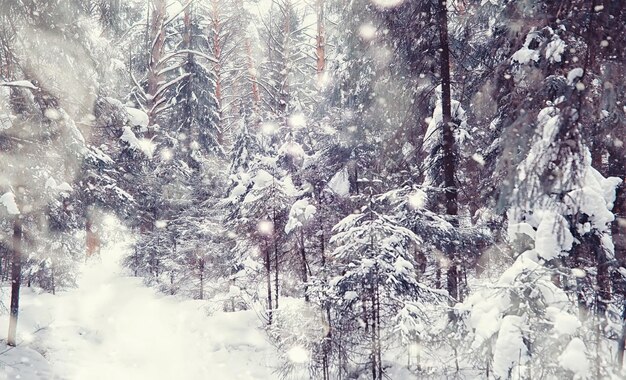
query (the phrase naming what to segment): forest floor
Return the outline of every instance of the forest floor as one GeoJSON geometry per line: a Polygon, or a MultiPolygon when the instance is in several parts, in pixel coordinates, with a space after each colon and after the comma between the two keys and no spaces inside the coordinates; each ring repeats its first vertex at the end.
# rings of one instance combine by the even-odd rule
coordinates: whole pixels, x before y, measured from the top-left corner
{"type": "MultiPolygon", "coordinates": [[[[228,313],[218,312],[208,316],[206,301],[186,301],[160,294],[144,285],[141,280],[124,275],[119,263],[124,251],[118,246],[101,252],[101,261],[84,264],[77,288],[53,295],[23,287],[18,326],[18,346],[12,349],[0,342],[0,379],[118,380],[201,379],[275,379],[276,351],[267,341],[256,314],[251,311],[228,313]]],[[[4,333],[9,325],[6,310],[0,318],[0,333],[4,333]]],[[[4,305],[8,305],[9,287],[3,287],[2,298],[4,305]]]]}

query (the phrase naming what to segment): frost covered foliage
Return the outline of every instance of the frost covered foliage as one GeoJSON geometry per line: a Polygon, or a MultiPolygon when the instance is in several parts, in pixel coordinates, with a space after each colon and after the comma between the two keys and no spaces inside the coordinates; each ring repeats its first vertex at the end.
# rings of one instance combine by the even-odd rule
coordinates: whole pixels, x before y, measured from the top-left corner
{"type": "Polygon", "coordinates": [[[420,343],[436,332],[427,327],[435,320],[432,305],[444,302],[447,298],[446,293],[432,288],[421,282],[418,270],[421,264],[416,253],[422,242],[413,232],[401,226],[391,218],[376,211],[372,203],[361,212],[347,216],[334,227],[330,243],[335,247],[332,253],[339,274],[329,279],[327,296],[335,316],[334,325],[343,334],[339,341],[339,359],[342,364],[341,370],[349,374],[369,370],[375,378],[381,378],[383,370],[383,354],[388,351],[401,350],[420,343]],[[371,358],[369,369],[348,364],[363,361],[362,355],[371,358]]]}
{"type": "Polygon", "coordinates": [[[1,79],[0,112],[3,122],[0,131],[0,159],[3,164],[0,170],[0,186],[2,194],[2,242],[7,249],[2,257],[4,279],[11,275],[13,283],[19,273],[24,284],[40,287],[52,292],[75,285],[77,263],[98,249],[90,234],[90,207],[97,202],[101,206],[129,195],[117,184],[120,177],[111,157],[118,157],[107,148],[121,149],[116,139],[107,146],[101,144],[93,127],[113,124],[105,120],[115,118],[114,112],[103,115],[101,107],[110,80],[119,78],[115,67],[117,53],[106,52],[107,40],[99,35],[102,26],[82,9],[66,2],[17,2],[2,4],[2,27],[0,31],[3,51],[1,79]],[[9,19],[16,20],[10,29],[7,23],[9,19]]]}
{"type": "Polygon", "coordinates": [[[504,272],[495,282],[484,286],[469,297],[459,308],[471,333],[465,350],[472,353],[470,360],[474,365],[484,368],[484,372],[487,376],[491,375],[498,379],[523,378],[579,377],[584,378],[590,374],[590,358],[586,357],[584,343],[580,340],[582,324],[578,317],[575,305],[565,292],[553,283],[552,278],[553,272],[542,265],[537,250],[530,250],[520,254],[511,267],[504,272]],[[573,344],[582,349],[577,353],[568,347],[573,344]]]}
{"type": "Polygon", "coordinates": [[[547,107],[540,111],[537,118],[536,137],[527,157],[518,168],[518,185],[513,193],[519,201],[509,214],[509,218],[513,225],[508,227],[537,232],[531,234],[535,241],[541,257],[548,261],[570,251],[574,243],[574,235],[578,238],[588,234],[596,234],[610,256],[613,250],[609,234],[610,224],[614,218],[611,212],[615,198],[615,187],[622,181],[616,177],[605,178],[591,166],[591,158],[588,149],[575,140],[575,135],[563,140],[568,134],[565,118],[556,107],[547,107]]]}
{"type": "MultiPolygon", "coordinates": [[[[425,178],[423,184],[425,188],[441,186],[443,182],[442,175],[443,146],[442,125],[443,121],[441,91],[441,85],[435,89],[436,95],[435,105],[432,116],[428,120],[428,127],[425,133],[423,144],[423,149],[427,154],[427,158],[424,162],[423,167],[425,178]]],[[[452,99],[451,104],[451,112],[452,122],[454,126],[453,131],[456,149],[454,159],[458,165],[463,157],[462,153],[466,151],[467,146],[471,137],[467,120],[467,115],[460,102],[456,100],[452,99]]],[[[430,197],[437,199],[441,194],[434,194],[430,197]]],[[[431,201],[431,203],[441,203],[437,202],[431,201]]]]}
{"type": "Polygon", "coordinates": [[[490,237],[488,230],[482,225],[471,226],[473,225],[454,226],[451,222],[449,217],[427,209],[429,199],[427,191],[433,189],[420,186],[408,186],[390,191],[379,196],[379,200],[396,216],[402,225],[408,228],[422,240],[425,245],[431,249],[442,253],[448,251],[454,247],[455,250],[463,252],[465,259],[471,262],[481,253],[482,248],[489,244],[490,237]]]}
{"type": "MultiPolygon", "coordinates": [[[[615,218],[613,209],[619,178],[602,176],[593,166],[591,154],[580,132],[584,126],[579,99],[585,86],[580,82],[585,70],[577,67],[563,73],[546,77],[544,83],[549,99],[528,125],[532,131],[528,150],[514,172],[512,200],[508,213],[508,236],[517,251],[513,265],[493,283],[489,282],[465,301],[466,320],[474,334],[469,346],[481,352],[473,360],[485,360],[484,369],[498,378],[566,377],[583,378],[611,376],[611,372],[602,356],[607,353],[608,338],[617,333],[606,327],[611,313],[607,311],[607,288],[612,269],[608,263],[615,258],[610,225],[615,218]]],[[[549,66],[562,63],[565,44],[550,27],[540,32],[530,31],[522,48],[512,55],[514,82],[523,89],[536,85],[532,76],[536,72],[532,62],[549,66]]]]}
{"type": "MultiPolygon", "coordinates": [[[[591,239],[598,256],[592,258],[601,261],[614,256],[609,224],[615,216],[610,212],[615,198],[615,186],[621,181],[615,177],[605,178],[590,166],[590,158],[588,152],[582,157],[571,156],[559,168],[547,158],[558,156],[555,139],[560,120],[554,108],[546,108],[539,113],[538,135],[528,157],[518,168],[519,184],[516,191],[531,191],[532,195],[525,195],[509,212],[508,238],[519,249],[528,249],[519,254],[512,265],[493,283],[488,283],[468,298],[460,309],[466,311],[466,322],[472,332],[468,350],[477,354],[472,359],[496,378],[570,377],[577,378],[590,378],[594,370],[608,377],[610,372],[603,372],[605,363],[597,359],[607,346],[597,341],[599,332],[592,333],[597,322],[606,327],[606,305],[601,292],[606,273],[600,269],[588,272],[584,261],[576,261],[580,254],[578,248],[591,239]],[[594,301],[588,301],[581,291],[585,284],[593,284],[598,293],[594,301]],[[600,316],[600,323],[595,319],[587,319],[581,311],[593,307],[600,316]],[[540,171],[547,166],[562,171],[550,178],[540,171]],[[565,263],[574,262],[575,268],[569,270],[565,263]],[[546,185],[538,180],[549,178],[546,185]]],[[[587,292],[595,292],[589,288],[585,288],[587,292]]]]}

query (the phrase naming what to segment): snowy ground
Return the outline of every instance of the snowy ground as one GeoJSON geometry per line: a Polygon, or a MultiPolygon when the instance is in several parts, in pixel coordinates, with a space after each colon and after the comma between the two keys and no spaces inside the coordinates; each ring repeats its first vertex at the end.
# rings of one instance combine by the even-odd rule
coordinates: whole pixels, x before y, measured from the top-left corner
{"type": "MultiPolygon", "coordinates": [[[[205,301],[186,301],[158,294],[143,285],[140,280],[123,275],[118,263],[124,249],[120,245],[102,252],[102,261],[85,265],[77,288],[56,295],[38,294],[27,288],[23,289],[18,328],[18,347],[13,350],[0,343],[0,380],[5,379],[121,380],[198,379],[271,379],[277,377],[273,371],[276,355],[259,328],[260,323],[254,312],[220,313],[207,317],[205,301]]],[[[8,318],[5,311],[0,319],[0,334],[7,332],[8,318]]],[[[8,306],[8,289],[4,288],[3,303],[8,306]]]]}

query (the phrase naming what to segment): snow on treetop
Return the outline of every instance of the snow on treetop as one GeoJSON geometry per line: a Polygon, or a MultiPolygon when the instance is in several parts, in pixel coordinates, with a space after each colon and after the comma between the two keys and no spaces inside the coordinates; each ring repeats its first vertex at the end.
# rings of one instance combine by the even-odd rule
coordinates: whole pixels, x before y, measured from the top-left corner
{"type": "Polygon", "coordinates": [[[397,274],[401,276],[411,272],[415,270],[413,264],[407,260],[400,256],[399,255],[394,263],[394,267],[396,271],[397,274]]]}
{"type": "Polygon", "coordinates": [[[29,81],[27,80],[17,80],[19,81],[6,82],[0,83],[0,85],[10,87],[16,87],[27,88],[33,90],[37,90],[38,88],[29,81]]]}
{"type": "Polygon", "coordinates": [[[578,67],[573,69],[568,72],[567,78],[568,84],[573,85],[577,78],[583,77],[584,71],[582,68],[578,67]]]}
{"type": "Polygon", "coordinates": [[[285,154],[295,158],[300,159],[304,158],[307,155],[301,145],[296,142],[290,141],[288,141],[283,144],[279,149],[279,153],[285,154]]]}
{"type": "Polygon", "coordinates": [[[527,34],[525,41],[524,46],[514,53],[511,58],[512,61],[523,65],[528,63],[531,61],[538,62],[540,58],[539,51],[529,48],[530,44],[534,40],[539,37],[538,31],[534,30],[527,34]]]}
{"type": "Polygon", "coordinates": [[[8,192],[0,196],[0,204],[2,204],[6,209],[9,214],[14,215],[20,214],[20,213],[19,209],[15,200],[15,196],[12,192],[8,192]]]}
{"type": "Polygon", "coordinates": [[[48,177],[45,184],[45,188],[50,189],[56,192],[67,193],[69,193],[73,191],[73,190],[72,186],[68,183],[67,182],[63,182],[59,184],[55,181],[53,177],[48,177]]]}
{"type": "Polygon", "coordinates": [[[285,232],[289,233],[296,228],[303,226],[306,221],[310,220],[317,211],[315,206],[309,204],[309,199],[302,199],[296,201],[291,207],[289,214],[289,218],[287,223],[285,227],[285,232]]]}
{"type": "Polygon", "coordinates": [[[539,60],[539,52],[536,50],[530,49],[527,47],[522,47],[512,55],[512,60],[521,64],[526,64],[532,60],[536,62],[539,60]]]}
{"type": "Polygon", "coordinates": [[[228,197],[232,200],[237,199],[246,192],[247,188],[243,183],[239,183],[231,190],[230,197],[228,197]]]}
{"type": "Polygon", "coordinates": [[[552,41],[546,46],[546,53],[545,51],[546,58],[553,62],[561,62],[561,56],[564,52],[567,45],[558,35],[554,34],[552,37],[552,41]]]}
{"type": "Polygon", "coordinates": [[[139,126],[143,128],[147,127],[149,124],[149,118],[147,114],[143,111],[136,108],[130,107],[125,107],[129,117],[129,123],[133,126],[139,126]]]}
{"type": "Polygon", "coordinates": [[[349,175],[346,167],[336,173],[331,179],[328,183],[328,187],[331,191],[340,196],[344,197],[349,195],[350,184],[349,181],[349,175]]]}
{"type": "Polygon", "coordinates": [[[403,0],[371,0],[375,5],[381,8],[394,8],[399,6],[405,1],[403,0]]]}
{"type": "Polygon", "coordinates": [[[616,194],[615,189],[621,183],[621,179],[616,177],[605,178],[595,169],[589,166],[585,174],[583,183],[581,187],[568,193],[569,196],[564,199],[565,203],[571,207],[571,214],[581,212],[589,216],[591,225],[595,229],[602,231],[607,229],[607,225],[614,220],[614,215],[610,210],[612,209],[616,194]]]}
{"type": "Polygon", "coordinates": [[[571,249],[574,242],[574,238],[569,230],[569,225],[566,219],[562,216],[554,212],[548,212],[541,220],[536,230],[535,249],[542,258],[549,260],[560,256],[571,249]]]}
{"type": "Polygon", "coordinates": [[[148,158],[152,158],[155,149],[155,145],[151,141],[147,139],[138,139],[133,132],[130,127],[127,126],[123,128],[123,133],[120,139],[128,143],[131,148],[132,149],[140,151],[145,154],[148,158]]]}
{"type": "Polygon", "coordinates": [[[507,233],[509,241],[513,242],[519,238],[519,235],[526,235],[531,238],[535,240],[536,232],[535,230],[530,224],[523,222],[519,223],[509,223],[507,229],[507,233]]]}
{"type": "Polygon", "coordinates": [[[268,186],[273,182],[277,180],[270,173],[262,169],[258,171],[256,175],[253,179],[254,187],[256,189],[262,189],[268,186]]]}

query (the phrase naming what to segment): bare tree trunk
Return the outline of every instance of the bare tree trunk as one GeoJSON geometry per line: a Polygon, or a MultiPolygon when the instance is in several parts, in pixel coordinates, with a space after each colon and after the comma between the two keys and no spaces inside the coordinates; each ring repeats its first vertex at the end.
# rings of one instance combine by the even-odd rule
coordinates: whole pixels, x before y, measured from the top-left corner
{"type": "Polygon", "coordinates": [[[56,295],[56,291],[55,274],[55,267],[53,264],[51,267],[51,290],[53,295],[56,295]]]}
{"type": "Polygon", "coordinates": [[[102,24],[103,28],[108,35],[113,35],[118,32],[119,28],[119,20],[120,0],[109,0],[107,1],[101,1],[99,5],[100,11],[100,23],[102,24]]]}
{"type": "Polygon", "coordinates": [[[268,318],[268,324],[272,325],[272,318],[273,314],[272,311],[273,307],[272,296],[271,270],[270,259],[270,255],[267,245],[264,248],[265,253],[264,257],[266,273],[267,298],[268,318]]]}
{"type": "Polygon", "coordinates": [[[447,16],[446,0],[440,0],[438,12],[439,32],[441,55],[440,69],[442,93],[442,107],[443,169],[443,174],[446,199],[446,213],[449,215],[457,215],[458,211],[457,195],[457,191],[454,178],[455,171],[454,152],[455,141],[454,136],[454,125],[451,112],[450,54],[448,39],[447,16]]]}
{"type": "Polygon", "coordinates": [[[623,368],[623,364],[624,356],[626,345],[626,296],[623,301],[622,322],[622,331],[618,341],[618,350],[617,354],[618,366],[620,369],[623,368]]]}
{"type": "Polygon", "coordinates": [[[170,271],[170,295],[174,295],[175,293],[174,284],[175,276],[174,271],[170,271]]]}
{"type": "Polygon", "coordinates": [[[371,351],[372,379],[377,380],[378,378],[378,368],[377,335],[376,337],[377,329],[376,306],[376,296],[374,286],[374,284],[370,284],[369,288],[371,307],[371,351]]]}
{"type": "Polygon", "coordinates": [[[19,302],[21,279],[21,267],[22,261],[21,252],[22,228],[22,222],[19,215],[16,215],[13,224],[13,238],[11,274],[11,289],[10,312],[9,328],[8,333],[7,344],[10,346],[16,346],[16,335],[19,307],[19,302]]]}
{"type": "MultiPolygon", "coordinates": [[[[162,74],[160,74],[160,65],[164,47],[165,39],[165,29],[164,25],[165,21],[167,0],[152,0],[152,20],[150,24],[149,38],[150,48],[150,53],[148,65],[147,90],[147,108],[149,119],[149,125],[156,125],[156,117],[158,113],[158,108],[162,103],[162,97],[157,93],[162,79],[162,74]]],[[[146,135],[147,139],[153,137],[154,131],[150,130],[146,135]]]]}
{"type": "Polygon", "coordinates": [[[246,52],[248,63],[248,70],[251,84],[253,103],[255,109],[259,107],[260,99],[260,93],[258,88],[256,70],[254,63],[254,60],[252,54],[252,49],[250,40],[247,35],[245,39],[245,44],[246,52]]]}
{"type": "MultiPolygon", "coordinates": [[[[217,112],[219,116],[219,120],[222,120],[222,107],[223,103],[222,84],[222,71],[221,73],[223,59],[222,52],[222,41],[220,37],[220,34],[222,30],[222,23],[219,11],[219,0],[212,0],[211,5],[212,13],[211,17],[213,33],[213,55],[216,60],[215,64],[213,66],[215,77],[215,95],[217,102],[217,112]]],[[[221,145],[223,142],[223,137],[222,128],[220,125],[217,139],[221,145]]]]}
{"type": "Polygon", "coordinates": [[[8,257],[9,251],[4,244],[0,244],[0,279],[1,281],[4,277],[4,269],[3,265],[6,263],[4,262],[10,259],[8,257]]]}
{"type": "Polygon", "coordinates": [[[134,268],[133,273],[134,271],[134,276],[137,277],[138,275],[139,259],[138,248],[135,244],[134,251],[134,268]]]}
{"type": "Polygon", "coordinates": [[[200,280],[199,297],[200,300],[204,299],[204,280],[205,264],[205,260],[206,259],[202,258],[199,261],[199,276],[200,280]]]}
{"type": "Polygon", "coordinates": [[[278,309],[279,305],[279,275],[278,254],[278,246],[275,235],[274,238],[274,259],[275,263],[274,267],[275,273],[274,279],[275,293],[275,308],[278,309]]]}
{"type": "Polygon", "coordinates": [[[9,280],[10,272],[11,261],[8,256],[6,260],[5,259],[5,264],[3,272],[4,272],[3,281],[7,281],[9,280]]]}
{"type": "Polygon", "coordinates": [[[317,10],[317,24],[316,47],[316,58],[317,62],[316,66],[316,70],[318,82],[318,86],[322,86],[324,72],[326,63],[325,52],[325,37],[324,14],[324,0],[316,0],[317,10]]]}
{"type": "MultiPolygon", "coordinates": [[[[452,118],[451,107],[450,59],[450,55],[448,38],[447,15],[447,2],[444,0],[438,0],[438,15],[439,33],[441,56],[440,66],[441,84],[442,90],[441,94],[442,110],[442,149],[443,183],[445,190],[445,206],[447,215],[456,216],[458,213],[457,190],[454,177],[455,173],[455,163],[454,150],[455,146],[454,129],[455,126],[452,118]]],[[[447,273],[447,289],[450,296],[460,302],[459,281],[459,269],[457,255],[451,247],[452,252],[449,252],[450,263],[447,273]]],[[[453,225],[457,225],[457,220],[451,220],[453,225]]]]}
{"type": "MultiPolygon", "coordinates": [[[[254,62],[255,62],[252,52],[252,47],[250,39],[248,33],[244,33],[244,45],[246,57],[248,72],[248,77],[250,81],[252,94],[253,107],[257,112],[259,107],[260,99],[260,95],[257,80],[256,70],[254,62]]],[[[242,0],[238,0],[237,5],[243,10],[244,5],[242,0]]]]}
{"type": "Polygon", "coordinates": [[[300,230],[300,237],[299,246],[302,264],[302,278],[304,285],[304,298],[306,302],[310,302],[310,298],[308,294],[308,265],[306,255],[305,242],[304,235],[304,231],[300,230]]]}
{"type": "Polygon", "coordinates": [[[89,212],[87,212],[86,217],[85,223],[86,243],[86,258],[90,258],[95,254],[99,253],[100,246],[101,242],[97,234],[94,230],[93,221],[89,212]]]}
{"type": "MultiPolygon", "coordinates": [[[[325,311],[322,312],[322,320],[325,324],[327,329],[326,334],[324,338],[322,363],[323,371],[323,380],[330,380],[330,375],[329,371],[330,367],[330,353],[332,342],[332,327],[331,322],[330,305],[324,305],[325,311]]],[[[322,224],[321,229],[320,240],[321,262],[322,271],[324,278],[324,284],[327,284],[327,279],[325,253],[325,239],[324,228],[322,224]]]]}
{"type": "Polygon", "coordinates": [[[383,379],[383,371],[382,354],[381,331],[381,322],[380,315],[381,317],[380,306],[380,290],[378,286],[376,286],[375,291],[376,307],[375,305],[376,325],[376,343],[378,370],[378,379],[383,379]]]}
{"type": "MultiPolygon", "coordinates": [[[[615,220],[612,225],[612,231],[615,244],[615,255],[617,259],[623,263],[626,258],[626,223],[624,223],[626,216],[626,184],[622,183],[617,190],[616,200],[614,204],[613,212],[616,216],[615,220]]],[[[623,300],[622,325],[622,331],[618,343],[618,359],[619,367],[623,369],[623,362],[626,345],[626,294],[622,294],[623,300]]],[[[621,168],[617,165],[619,158],[613,157],[611,168],[616,171],[623,170],[623,165],[621,168]]],[[[622,288],[625,287],[624,281],[621,277],[618,281],[622,282],[622,288]]]]}

